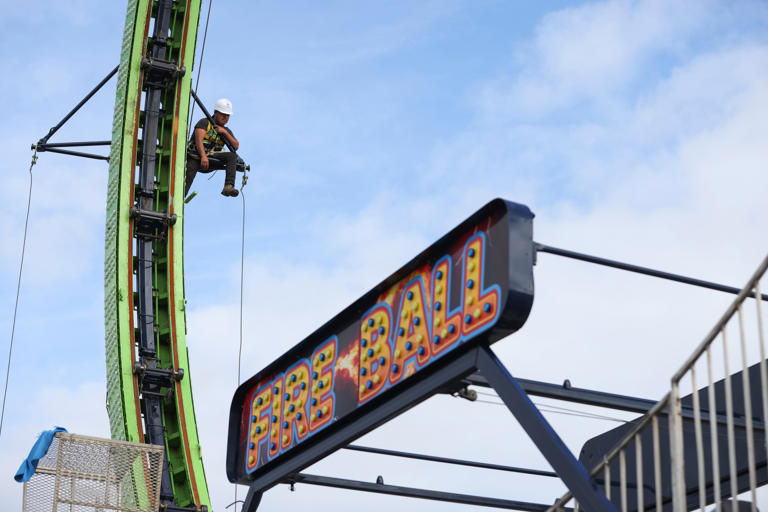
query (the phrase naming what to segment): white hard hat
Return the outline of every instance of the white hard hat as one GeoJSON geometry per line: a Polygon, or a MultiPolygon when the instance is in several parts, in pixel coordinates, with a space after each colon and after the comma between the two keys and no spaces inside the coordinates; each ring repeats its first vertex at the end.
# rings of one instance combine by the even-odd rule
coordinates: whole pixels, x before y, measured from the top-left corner
{"type": "Polygon", "coordinates": [[[217,100],[213,109],[222,113],[223,114],[232,115],[233,111],[232,109],[232,105],[231,101],[225,98],[220,98],[222,99],[217,100]]]}

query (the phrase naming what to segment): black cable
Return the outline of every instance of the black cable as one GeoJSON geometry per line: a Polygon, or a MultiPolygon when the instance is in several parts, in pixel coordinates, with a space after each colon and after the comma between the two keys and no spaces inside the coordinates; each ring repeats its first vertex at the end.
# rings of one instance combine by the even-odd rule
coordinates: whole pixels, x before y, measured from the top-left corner
{"type": "Polygon", "coordinates": [[[8,359],[2,406],[2,411],[0,414],[0,435],[2,434],[2,430],[7,394],[12,356],[12,352],[20,292],[20,288],[21,282],[28,228],[28,224],[31,206],[33,178],[32,169],[37,160],[37,150],[35,149],[29,171],[30,179],[28,199],[23,240],[16,295],[13,317],[8,359]]]}
{"type": "Polygon", "coordinates": [[[241,364],[243,340],[243,294],[244,272],[244,255],[246,208],[245,199],[243,189],[245,185],[243,185],[240,190],[240,194],[242,197],[242,219],[241,242],[241,258],[240,281],[240,299],[239,340],[238,365],[237,384],[239,387],[241,378],[241,364]]]}
{"type": "MultiPolygon", "coordinates": [[[[543,403],[533,402],[541,412],[574,416],[622,423],[626,423],[629,421],[623,419],[581,411],[574,409],[566,408],[543,403]]],[[[494,405],[507,406],[502,402],[498,402],[490,400],[477,399],[475,402],[494,405]]],[[[496,398],[501,398],[496,395],[478,392],[480,395],[496,398]]]]}
{"type": "MultiPolygon", "coordinates": [[[[244,173],[242,184],[240,190],[240,194],[242,198],[242,219],[241,242],[241,258],[240,281],[240,299],[239,340],[238,365],[237,384],[239,387],[241,379],[241,365],[243,341],[243,295],[244,273],[244,255],[245,233],[246,209],[246,204],[243,190],[247,182],[247,179],[244,173]]],[[[237,494],[237,484],[235,484],[234,504],[238,503],[237,494]]],[[[237,512],[237,506],[235,506],[235,512],[237,512]]]]}
{"type": "MultiPolygon", "coordinates": [[[[627,421],[622,419],[579,410],[540,402],[531,402],[541,410],[546,412],[559,413],[562,411],[563,414],[576,415],[597,419],[602,419],[626,423],[627,421]]],[[[480,395],[501,400],[501,397],[494,393],[484,392],[479,390],[475,391],[480,395]]],[[[485,403],[501,405],[505,405],[504,403],[485,400],[476,400],[485,403]]]]}
{"type": "MultiPolygon", "coordinates": [[[[198,66],[198,71],[195,86],[195,93],[197,93],[203,61],[205,47],[207,38],[207,34],[210,16],[211,8],[213,0],[210,0],[207,14],[203,40],[200,59],[198,66]]],[[[195,103],[193,102],[191,111],[190,112],[189,120],[187,128],[187,140],[190,136],[189,130],[194,116],[195,103]]]]}

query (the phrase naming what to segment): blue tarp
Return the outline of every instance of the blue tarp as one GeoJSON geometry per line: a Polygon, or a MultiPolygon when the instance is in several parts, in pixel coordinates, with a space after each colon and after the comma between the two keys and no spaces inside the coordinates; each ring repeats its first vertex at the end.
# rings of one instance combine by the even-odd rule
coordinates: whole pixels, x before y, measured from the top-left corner
{"type": "Polygon", "coordinates": [[[53,430],[43,431],[40,435],[30,451],[29,455],[22,463],[14,477],[17,482],[25,482],[29,480],[34,473],[41,458],[45,456],[56,432],[67,432],[65,428],[56,426],[53,430]]]}

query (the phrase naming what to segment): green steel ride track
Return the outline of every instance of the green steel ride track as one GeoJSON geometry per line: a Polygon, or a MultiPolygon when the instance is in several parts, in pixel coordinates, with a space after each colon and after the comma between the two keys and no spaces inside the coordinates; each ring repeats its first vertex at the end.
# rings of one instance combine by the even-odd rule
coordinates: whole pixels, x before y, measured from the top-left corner
{"type": "Polygon", "coordinates": [[[168,487],[172,488],[172,507],[202,510],[210,504],[196,425],[185,336],[183,261],[184,183],[185,151],[191,80],[201,0],[129,0],[122,45],[112,132],[108,186],[105,269],[105,337],[107,372],[107,403],[112,438],[137,442],[150,442],[149,409],[158,411],[157,418],[162,418],[161,440],[165,445],[167,460],[164,472],[165,498],[168,502],[168,487]],[[174,75],[159,88],[157,76],[171,76],[149,63],[147,57],[185,68],[186,73],[174,75]],[[154,47],[160,17],[169,29],[160,55],[154,47]],[[142,323],[150,326],[148,339],[140,340],[142,323]],[[153,168],[148,180],[142,183],[142,167],[153,168]],[[152,147],[150,139],[156,129],[156,151],[143,151],[152,147]],[[153,86],[158,109],[149,108],[153,86]],[[151,285],[139,281],[141,275],[151,277],[151,285]],[[149,257],[140,257],[142,251],[149,251],[149,257]],[[149,342],[152,352],[145,348],[149,342]]]}

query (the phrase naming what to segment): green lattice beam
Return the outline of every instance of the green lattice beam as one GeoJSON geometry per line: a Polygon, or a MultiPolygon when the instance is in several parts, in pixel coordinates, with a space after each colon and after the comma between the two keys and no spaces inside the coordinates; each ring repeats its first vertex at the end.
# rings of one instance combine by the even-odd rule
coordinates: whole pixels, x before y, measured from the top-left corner
{"type": "MultiPolygon", "coordinates": [[[[177,216],[176,224],[168,228],[166,239],[153,242],[153,275],[155,328],[155,342],[157,346],[157,368],[184,369],[184,378],[173,386],[173,394],[162,402],[166,449],[175,503],[179,506],[210,506],[196,425],[185,336],[183,257],[183,206],[185,151],[190,88],[201,0],[174,3],[172,10],[167,59],[187,69],[186,73],[162,93],[162,115],[159,120],[155,175],[154,208],[177,216]]],[[[135,266],[133,224],[128,212],[135,202],[135,183],[140,161],[141,139],[144,117],[140,109],[143,81],[142,61],[151,42],[147,34],[157,7],[151,0],[129,0],[127,9],[120,62],[114,115],[108,187],[105,268],[105,313],[108,408],[112,438],[145,443],[146,436],[141,414],[143,397],[133,367],[138,357],[136,350],[137,337],[134,305],[137,301],[134,274],[135,266]]]]}

